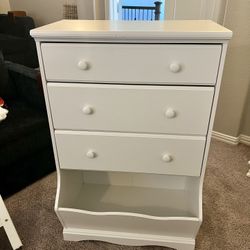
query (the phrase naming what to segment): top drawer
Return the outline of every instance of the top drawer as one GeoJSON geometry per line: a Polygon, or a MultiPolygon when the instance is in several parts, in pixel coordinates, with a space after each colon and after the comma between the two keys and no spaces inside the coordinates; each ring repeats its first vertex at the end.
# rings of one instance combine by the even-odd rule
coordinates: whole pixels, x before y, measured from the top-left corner
{"type": "Polygon", "coordinates": [[[166,83],[175,84],[215,85],[221,52],[221,45],[209,45],[155,44],[83,44],[73,43],[69,44],[59,43],[43,43],[41,46],[45,72],[47,80],[52,81],[95,82],[143,84],[162,84],[166,83]]]}

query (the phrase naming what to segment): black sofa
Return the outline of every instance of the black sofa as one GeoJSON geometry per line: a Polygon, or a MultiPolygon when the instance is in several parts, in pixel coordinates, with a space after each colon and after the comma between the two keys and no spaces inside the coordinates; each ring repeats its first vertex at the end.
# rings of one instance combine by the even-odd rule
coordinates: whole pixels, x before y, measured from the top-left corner
{"type": "Polygon", "coordinates": [[[4,197],[8,196],[14,193],[40,178],[55,170],[55,166],[49,129],[41,83],[39,79],[39,72],[35,69],[11,62],[4,61],[2,54],[0,52],[0,96],[5,100],[9,112],[6,119],[0,122],[0,194],[4,197]]]}
{"type": "Polygon", "coordinates": [[[37,68],[39,66],[35,44],[34,39],[29,35],[30,30],[35,27],[34,22],[32,18],[27,16],[22,17],[18,17],[12,16],[5,14],[0,14],[0,49],[4,56],[5,60],[10,61],[33,68],[37,68]]]}

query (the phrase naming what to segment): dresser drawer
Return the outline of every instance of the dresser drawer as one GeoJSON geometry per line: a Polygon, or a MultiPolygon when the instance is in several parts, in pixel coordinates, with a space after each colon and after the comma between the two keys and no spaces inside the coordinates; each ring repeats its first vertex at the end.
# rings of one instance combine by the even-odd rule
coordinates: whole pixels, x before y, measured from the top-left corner
{"type": "Polygon", "coordinates": [[[185,45],[179,44],[177,45],[165,44],[83,44],[73,43],[69,44],[61,43],[43,43],[41,46],[46,77],[48,81],[98,82],[144,84],[161,84],[165,83],[178,84],[214,85],[216,81],[221,51],[221,45],[185,45]]]}
{"type": "Polygon", "coordinates": [[[187,175],[192,176],[199,176],[200,174],[205,142],[205,137],[195,136],[170,136],[164,135],[142,134],[120,133],[88,132],[56,131],[55,134],[60,167],[63,169],[98,170],[107,171],[138,172],[162,174],[187,175]]]}
{"type": "Polygon", "coordinates": [[[48,90],[53,120],[55,129],[88,130],[115,131],[159,133],[184,134],[206,135],[214,91],[214,87],[188,87],[166,86],[134,86],[86,84],[66,84],[48,83],[48,90]]]}

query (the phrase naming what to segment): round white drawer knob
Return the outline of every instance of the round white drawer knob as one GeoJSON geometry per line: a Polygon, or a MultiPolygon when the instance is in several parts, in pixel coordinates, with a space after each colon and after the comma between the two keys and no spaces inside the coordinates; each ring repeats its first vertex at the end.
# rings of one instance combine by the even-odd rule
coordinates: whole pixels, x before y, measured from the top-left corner
{"type": "Polygon", "coordinates": [[[91,106],[87,105],[85,106],[84,106],[82,110],[84,114],[89,115],[93,113],[94,111],[94,110],[91,106]]]}
{"type": "Polygon", "coordinates": [[[89,150],[88,152],[87,150],[86,156],[91,159],[95,158],[97,155],[93,150],[89,150]]]}
{"type": "Polygon", "coordinates": [[[181,65],[178,63],[171,63],[169,67],[171,72],[176,73],[180,71],[181,69],[181,65]]]}
{"type": "Polygon", "coordinates": [[[169,154],[165,154],[162,156],[162,160],[165,162],[171,162],[173,159],[171,155],[169,154]]]}
{"type": "Polygon", "coordinates": [[[165,113],[166,117],[170,119],[176,117],[176,111],[174,109],[170,108],[168,108],[165,113]]]}
{"type": "Polygon", "coordinates": [[[88,62],[84,60],[80,60],[78,63],[78,68],[82,70],[88,70],[89,68],[89,63],[88,62]]]}

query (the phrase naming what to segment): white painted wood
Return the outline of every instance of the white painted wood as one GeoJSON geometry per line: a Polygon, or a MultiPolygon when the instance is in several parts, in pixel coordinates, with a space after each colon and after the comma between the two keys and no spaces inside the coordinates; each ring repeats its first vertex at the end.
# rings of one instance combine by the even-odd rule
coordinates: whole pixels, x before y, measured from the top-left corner
{"type": "MultiPolygon", "coordinates": [[[[167,42],[162,39],[151,39],[145,40],[143,43],[141,39],[136,39],[126,40],[127,43],[132,44],[179,44],[181,40],[176,39],[173,39],[167,40],[167,42]]],[[[187,38],[189,39],[182,40],[181,39],[182,44],[204,44],[204,39],[200,39],[192,40],[191,38],[187,38]]],[[[53,43],[57,42],[72,43],[72,39],[68,38],[63,38],[59,42],[57,38],[49,38],[48,37],[47,42],[53,43]]],[[[96,43],[96,39],[92,38],[81,37],[78,41],[80,43],[96,43]]],[[[224,42],[224,40],[218,39],[213,39],[211,40],[205,40],[210,44],[220,44],[224,42]]],[[[120,38],[115,41],[115,43],[120,44],[124,44],[125,40],[120,38]]],[[[111,41],[107,38],[108,39],[103,39],[98,42],[100,43],[111,43],[111,41]]],[[[42,44],[44,41],[39,38],[35,39],[42,44]]]]}
{"type": "Polygon", "coordinates": [[[250,145],[250,136],[242,134],[241,134],[237,137],[232,136],[222,133],[215,131],[212,132],[212,137],[217,140],[233,145],[238,145],[240,143],[247,145],[250,145]]]}
{"type": "Polygon", "coordinates": [[[59,162],[56,147],[55,137],[54,133],[52,117],[50,109],[49,99],[46,84],[47,86],[46,78],[45,80],[45,75],[42,58],[41,51],[41,45],[37,40],[36,42],[36,47],[38,56],[39,64],[41,75],[43,90],[46,107],[48,120],[50,131],[51,138],[54,155],[55,162],[56,166],[57,174],[57,185],[55,201],[54,209],[63,227],[64,225],[64,223],[60,215],[60,214],[57,213],[58,205],[58,201],[61,189],[61,178],[59,162]]]}
{"type": "Polygon", "coordinates": [[[250,136],[242,134],[238,137],[240,138],[240,143],[250,146],[250,136]]]}
{"type": "MultiPolygon", "coordinates": [[[[55,206],[55,210],[64,228],[64,237],[68,240],[103,240],[119,244],[144,245],[161,245],[186,250],[194,249],[194,240],[202,221],[202,189],[209,147],[228,41],[231,36],[232,32],[210,21],[132,22],[86,21],[64,21],[36,29],[31,32],[36,39],[45,97],[58,173],[58,185],[55,206]],[[57,130],[55,135],[54,115],[51,111],[51,104],[55,98],[48,95],[48,85],[46,77],[49,63],[52,76],[56,74],[63,84],[55,83],[53,87],[72,86],[88,86],[84,84],[74,84],[75,81],[83,82],[88,81],[85,77],[79,77],[79,72],[88,74],[93,68],[89,61],[81,57],[74,65],[78,73],[72,74],[72,68],[65,61],[72,61],[72,55],[67,51],[65,56],[58,55],[57,60],[53,59],[53,49],[49,61],[44,60],[43,50],[44,42],[48,43],[56,50],[55,44],[60,52],[62,43],[67,43],[74,56],[79,56],[79,49],[75,52],[73,48],[80,44],[97,57],[94,61],[102,64],[91,78],[96,86],[113,80],[113,85],[118,88],[121,83],[138,84],[138,89],[144,89],[147,84],[160,83],[164,85],[187,85],[196,88],[208,88],[202,85],[214,84],[213,102],[209,119],[207,133],[203,136],[189,136],[180,129],[180,135],[158,134],[157,129],[147,134],[143,130],[144,126],[135,134],[125,128],[118,133],[113,131],[105,132],[103,120],[100,120],[100,127],[97,132],[79,131],[75,129],[71,131],[57,130]],[[113,165],[111,171],[75,170],[61,169],[61,154],[55,137],[72,138],[71,147],[66,150],[68,159],[75,149],[80,153],[81,137],[86,142],[92,142],[98,144],[105,152],[109,152],[109,157],[103,162],[109,166],[115,161],[120,164],[113,165]],[[186,157],[190,157],[195,144],[203,141],[203,146],[200,173],[196,176],[161,174],[156,174],[155,169],[159,168],[160,163],[155,164],[157,158],[151,158],[150,152],[156,152],[159,145],[170,146],[176,145],[177,152],[181,152],[181,162],[186,157]],[[161,79],[156,73],[166,61],[169,54],[176,48],[177,54],[188,58],[190,68],[189,75],[182,79],[183,68],[179,61],[173,60],[166,67],[168,71],[167,77],[159,70],[161,79]],[[134,55],[140,55],[136,52],[131,53],[131,49],[125,49],[125,55],[130,54],[131,58],[123,61],[121,56],[114,59],[113,54],[119,53],[129,46],[145,51],[139,64],[146,65],[145,70],[138,76],[132,68],[134,61],[134,55]],[[217,60],[211,57],[210,64],[202,57],[204,53],[203,48],[211,47],[218,51],[219,46],[223,49],[213,55],[217,60]],[[147,191],[156,199],[158,206],[151,205],[143,206],[148,197],[140,200],[133,196],[144,196],[147,191]],[[158,46],[162,46],[170,51],[162,60],[161,53],[157,52],[160,60],[154,56],[152,50],[158,46]],[[134,169],[127,173],[127,162],[135,165],[137,170],[141,169],[143,173],[135,173],[134,169]],[[144,164],[145,159],[149,159],[154,164],[154,172],[147,174],[149,163],[144,164]],[[126,206],[121,198],[124,191],[127,204],[137,204],[135,210],[126,206]],[[103,68],[108,67],[111,63],[115,70],[110,77],[103,68]],[[163,198],[157,200],[156,190],[160,198],[163,193],[173,201],[169,203],[163,198]],[[116,154],[125,146],[124,154],[131,154],[134,158],[116,154]],[[90,49],[97,46],[104,46],[97,53],[90,49]],[[199,48],[192,53],[186,52],[193,46],[199,48]],[[134,72],[131,76],[124,75],[127,69],[134,72]],[[167,209],[163,209],[167,214],[159,213],[162,204],[167,209]],[[119,145],[114,155],[111,149],[115,145],[119,145]],[[200,65],[206,65],[204,72],[200,72],[200,65]],[[183,146],[186,142],[191,144],[185,151],[183,146]],[[214,59],[217,63],[216,70],[212,70],[214,59]],[[169,209],[172,203],[175,207],[171,214],[169,209]],[[77,65],[83,59],[88,63],[80,63],[80,70],[77,65]],[[109,50],[108,47],[119,48],[119,50],[109,50]],[[120,172],[112,171],[119,168],[120,172]],[[142,160],[143,165],[137,164],[142,160]],[[180,198],[184,192],[184,199],[180,198]],[[50,64],[52,60],[56,65],[50,64]],[[70,78],[65,77],[71,74],[70,78]],[[147,149],[143,154],[143,149],[147,149]],[[212,74],[207,75],[208,71],[212,74]]],[[[100,156],[95,148],[89,148],[82,154],[89,162],[98,160],[100,156]]],[[[172,152],[164,152],[157,160],[163,164],[172,164],[176,161],[172,152]]],[[[89,118],[98,113],[91,104],[84,104],[81,113],[89,118]]],[[[171,121],[179,117],[177,111],[171,107],[164,111],[166,117],[171,121]]],[[[194,166],[187,160],[185,166],[180,164],[176,165],[178,169],[192,170],[194,166]]],[[[129,113],[133,105],[127,105],[124,109],[125,113],[129,113]]],[[[196,162],[200,154],[196,154],[188,160],[196,162]]],[[[193,122],[204,119],[199,115],[193,122]]],[[[102,161],[100,163],[97,168],[103,167],[102,161]]],[[[174,86],[180,90],[184,86],[174,86]]],[[[109,84],[103,84],[108,90],[109,84]]],[[[156,86],[152,86],[152,95],[156,86]]],[[[194,126],[185,122],[188,127],[194,126]]],[[[65,100],[61,104],[66,107],[65,100]]],[[[145,114],[150,110],[145,108],[145,114]]],[[[76,163],[82,162],[81,158],[76,163]]],[[[187,98],[192,104],[191,98],[187,98]]],[[[110,99],[115,97],[111,94],[110,99]]]]}
{"type": "Polygon", "coordinates": [[[156,133],[206,135],[212,103],[214,91],[214,87],[196,87],[152,86],[130,86],[114,85],[92,84],[68,84],[48,83],[48,90],[54,126],[57,129],[84,130],[121,131],[135,132],[156,133]]]}
{"type": "Polygon", "coordinates": [[[13,249],[17,249],[21,247],[22,245],[22,243],[18,235],[14,225],[6,207],[2,198],[0,194],[0,228],[3,227],[5,231],[13,249]]]}
{"type": "Polygon", "coordinates": [[[181,175],[195,176],[199,176],[202,162],[205,143],[205,137],[197,136],[173,136],[167,135],[145,134],[114,133],[100,132],[85,132],[65,131],[57,130],[55,133],[57,146],[57,150],[59,155],[60,167],[64,169],[100,170],[130,172],[138,172],[181,175]],[[162,158],[165,153],[171,154],[172,162],[165,162],[162,158]],[[90,158],[86,155],[90,149],[96,154],[96,157],[90,158]]]}
{"type": "Polygon", "coordinates": [[[123,83],[154,84],[160,83],[181,84],[214,85],[216,80],[221,51],[221,45],[160,45],[154,44],[148,45],[126,44],[98,44],[42,43],[42,51],[46,77],[47,81],[100,82],[123,83]],[[180,68],[178,72],[171,72],[171,64],[178,64],[180,68]],[[78,67],[81,62],[89,66],[84,70],[78,67]],[[157,67],[154,66],[157,61],[157,67]]]}
{"type": "Polygon", "coordinates": [[[196,217],[200,214],[198,209],[190,209],[190,204],[196,204],[198,207],[198,196],[194,194],[199,187],[196,177],[191,177],[160,175],[155,174],[151,175],[134,173],[108,172],[102,172],[84,171],[82,176],[77,170],[62,170],[62,186],[67,188],[60,194],[59,207],[73,208],[85,210],[95,215],[122,215],[137,216],[152,219],[169,219],[175,217],[196,217]]]}
{"type": "Polygon", "coordinates": [[[215,131],[212,132],[212,137],[217,140],[228,143],[229,144],[234,145],[238,145],[239,143],[239,137],[235,137],[228,135],[215,131]]]}
{"type": "Polygon", "coordinates": [[[209,20],[172,20],[156,22],[140,21],[133,22],[129,21],[92,20],[62,20],[57,22],[31,30],[31,35],[35,38],[39,38],[43,41],[54,39],[61,41],[68,38],[74,41],[84,38],[87,39],[93,39],[96,41],[101,41],[104,39],[111,42],[115,42],[122,39],[124,42],[131,40],[138,39],[143,43],[147,40],[162,40],[169,43],[173,39],[177,39],[181,42],[186,39],[199,40],[206,40],[205,43],[215,39],[216,40],[229,40],[232,36],[232,32],[226,28],[215,23],[209,20]]]}
{"type": "Polygon", "coordinates": [[[195,177],[191,178],[189,176],[186,180],[186,187],[188,194],[189,197],[193,197],[193,199],[190,199],[188,204],[188,208],[189,210],[192,214],[196,214],[200,222],[201,220],[202,222],[202,196],[202,190],[200,187],[201,178],[199,177],[195,177]],[[198,202],[196,202],[195,203],[194,198],[197,199],[198,202]]]}
{"type": "MultiPolygon", "coordinates": [[[[147,234],[160,235],[168,237],[181,237],[190,238],[194,239],[197,232],[201,223],[198,218],[192,217],[175,217],[173,218],[167,217],[164,219],[152,219],[145,216],[141,217],[124,214],[111,213],[107,215],[100,215],[96,214],[86,211],[76,209],[66,208],[59,208],[58,210],[59,214],[63,217],[67,228],[84,229],[97,230],[101,230],[106,231],[106,230],[131,233],[140,235],[147,234]]],[[[118,244],[124,244],[121,242],[118,244]]]]}
{"type": "Polygon", "coordinates": [[[162,236],[146,234],[124,233],[125,232],[109,231],[97,230],[79,229],[65,228],[63,231],[65,241],[66,240],[76,241],[87,240],[94,240],[107,241],[111,242],[115,244],[121,244],[134,246],[149,245],[154,245],[170,247],[175,249],[182,250],[194,250],[195,245],[195,241],[193,238],[173,237],[162,236]]]}
{"type": "Polygon", "coordinates": [[[76,178],[75,174],[79,175],[79,170],[66,170],[62,169],[62,176],[66,176],[67,180],[73,177],[74,181],[80,179],[81,181],[79,185],[82,185],[82,182],[92,184],[114,185],[125,186],[129,186],[159,188],[163,188],[171,190],[183,190],[189,187],[197,186],[196,180],[200,178],[196,177],[179,176],[165,175],[154,174],[138,173],[124,172],[94,171],[82,171],[82,176],[76,178]],[[75,175],[71,177],[67,176],[73,175],[75,175]]]}
{"type": "MultiPolygon", "coordinates": [[[[198,177],[179,176],[167,175],[152,174],[136,173],[108,172],[107,171],[103,172],[99,171],[98,172],[92,171],[84,171],[82,177],[76,177],[78,181],[82,178],[84,183],[93,184],[112,185],[127,186],[131,186],[151,188],[156,188],[172,190],[187,190],[189,198],[188,201],[188,209],[200,219],[201,215],[200,206],[201,206],[200,202],[197,202],[196,198],[199,197],[200,190],[199,183],[200,178],[198,177]]],[[[62,170],[62,176],[68,180],[68,176],[75,172],[75,170],[62,170]]],[[[78,182],[78,186],[79,185],[82,185],[82,182],[78,182]]]]}
{"type": "Polygon", "coordinates": [[[126,186],[95,184],[83,184],[81,188],[73,191],[78,193],[74,202],[67,204],[62,204],[62,207],[89,211],[94,215],[118,215],[126,215],[145,218],[156,219],[160,220],[163,217],[197,217],[188,210],[188,203],[189,199],[195,200],[193,196],[188,196],[186,190],[171,190],[160,188],[126,186]]]}
{"type": "MultiPolygon", "coordinates": [[[[84,172],[84,176],[79,175],[79,171],[62,170],[62,187],[64,187],[60,195],[58,212],[63,219],[66,228],[83,230],[84,229],[91,229],[93,233],[100,229],[104,233],[105,230],[113,231],[132,234],[130,238],[136,236],[145,240],[149,238],[142,234],[151,234],[157,237],[163,236],[176,241],[173,237],[189,237],[194,238],[199,228],[201,222],[198,218],[199,209],[193,210],[191,204],[199,206],[199,198],[193,190],[198,190],[199,186],[196,178],[189,177],[189,182],[185,181],[187,177],[174,177],[158,175],[132,174],[110,173],[116,177],[108,176],[106,172],[94,174],[93,172],[84,172]],[[122,187],[116,179],[122,180],[122,187]],[[132,179],[126,178],[127,175],[131,175],[132,179]],[[156,187],[151,187],[152,182],[156,187]],[[95,178],[98,174],[100,178],[95,178]],[[80,180],[84,177],[84,182],[80,180]],[[161,186],[156,186],[161,182],[161,186]],[[158,195],[153,195],[155,191],[158,195]],[[139,195],[139,199],[134,197],[139,195]],[[185,214],[185,218],[180,216],[185,214]],[[143,179],[146,181],[144,184],[143,179]]],[[[69,240],[85,240],[89,237],[84,238],[84,232],[81,232],[81,236],[76,237],[68,235],[69,240]]],[[[129,239],[127,243],[121,239],[115,243],[124,244],[128,244],[129,239]]],[[[108,236],[101,239],[113,242],[108,236]]],[[[138,245],[143,244],[141,240],[137,240],[138,245]]],[[[144,242],[151,245],[150,240],[144,242]]],[[[159,245],[165,245],[162,241],[159,245]]],[[[98,232],[100,237],[102,232],[98,232]]]]}
{"type": "Polygon", "coordinates": [[[199,197],[199,210],[200,217],[198,218],[202,221],[203,219],[202,202],[203,201],[202,194],[204,180],[209,150],[212,134],[212,130],[214,122],[217,104],[218,102],[219,91],[220,89],[224,66],[228,42],[224,42],[223,44],[221,58],[218,75],[217,80],[215,87],[215,91],[213,104],[211,112],[209,125],[205,148],[203,161],[201,173],[199,184],[199,193],[197,194],[199,197]]]}
{"type": "MultiPolygon", "coordinates": [[[[198,205],[198,197],[193,191],[187,194],[187,190],[198,189],[197,180],[191,178],[183,189],[156,188],[148,187],[149,188],[138,187],[136,182],[132,185],[126,186],[122,186],[102,184],[91,184],[78,182],[80,178],[76,171],[63,170],[62,186],[66,186],[64,182],[73,184],[74,188],[70,187],[71,191],[65,190],[60,196],[58,212],[61,214],[67,228],[75,228],[82,229],[86,228],[96,230],[106,230],[142,234],[165,235],[183,237],[194,237],[199,227],[200,222],[196,214],[192,214],[190,203],[198,205]],[[74,199],[71,198],[73,193],[74,199]],[[153,194],[157,191],[157,195],[153,194]],[[139,195],[139,198],[134,197],[139,195]]],[[[166,176],[166,180],[165,185],[168,186],[167,179],[170,177],[166,176]]]]}

